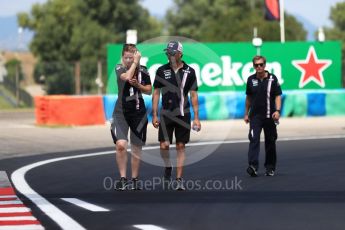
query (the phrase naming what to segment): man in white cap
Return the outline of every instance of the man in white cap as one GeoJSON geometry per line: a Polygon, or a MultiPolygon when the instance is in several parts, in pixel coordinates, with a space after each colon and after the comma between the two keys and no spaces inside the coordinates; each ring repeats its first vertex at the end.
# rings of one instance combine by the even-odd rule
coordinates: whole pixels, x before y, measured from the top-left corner
{"type": "Polygon", "coordinates": [[[198,107],[197,80],[194,69],[182,61],[183,52],[183,48],[181,43],[177,41],[170,41],[164,50],[168,58],[169,62],[161,67],[157,70],[154,82],[154,90],[152,102],[153,117],[152,122],[154,127],[159,129],[160,152],[165,165],[164,180],[171,180],[172,166],[169,154],[169,146],[172,142],[174,132],[175,133],[177,157],[176,168],[176,190],[185,190],[182,177],[185,158],[185,144],[189,142],[190,138],[191,124],[191,120],[190,105],[188,95],[190,93],[192,107],[194,112],[193,129],[199,131],[201,128],[198,112],[198,107]],[[160,112],[160,119],[158,119],[158,105],[161,92],[162,94],[162,108],[160,112]]]}

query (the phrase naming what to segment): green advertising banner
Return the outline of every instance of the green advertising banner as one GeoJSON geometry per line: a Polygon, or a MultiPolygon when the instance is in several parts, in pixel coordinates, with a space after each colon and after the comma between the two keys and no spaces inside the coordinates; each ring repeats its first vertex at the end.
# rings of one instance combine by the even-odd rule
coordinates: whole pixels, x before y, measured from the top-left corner
{"type": "MultiPolygon", "coordinates": [[[[341,88],[341,43],[337,41],[321,42],[288,42],[284,43],[276,42],[264,42],[260,50],[256,48],[250,43],[183,43],[183,60],[194,68],[197,74],[199,89],[200,92],[228,91],[244,91],[247,78],[255,72],[252,66],[252,58],[258,52],[267,58],[266,70],[277,75],[283,90],[314,89],[336,89],[341,88]]],[[[147,66],[151,77],[152,83],[158,67],[167,62],[167,58],[163,50],[167,45],[162,43],[160,44],[139,44],[138,47],[142,54],[141,64],[147,66]]],[[[108,77],[107,94],[113,94],[117,93],[117,87],[115,69],[116,64],[121,63],[121,57],[122,45],[118,44],[112,44],[107,47],[108,69],[108,77]]]]}

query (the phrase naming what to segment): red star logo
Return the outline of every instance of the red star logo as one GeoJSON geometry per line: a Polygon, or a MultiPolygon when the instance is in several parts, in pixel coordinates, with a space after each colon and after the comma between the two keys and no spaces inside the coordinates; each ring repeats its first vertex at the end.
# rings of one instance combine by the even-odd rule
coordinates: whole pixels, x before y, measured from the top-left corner
{"type": "Polygon", "coordinates": [[[299,88],[302,88],[307,84],[312,81],[313,81],[321,87],[324,88],[325,86],[324,78],[322,72],[333,62],[330,60],[322,60],[317,57],[315,50],[313,46],[311,46],[308,51],[308,52],[307,56],[305,60],[296,60],[292,61],[292,64],[298,69],[302,72],[299,84],[299,88]]]}

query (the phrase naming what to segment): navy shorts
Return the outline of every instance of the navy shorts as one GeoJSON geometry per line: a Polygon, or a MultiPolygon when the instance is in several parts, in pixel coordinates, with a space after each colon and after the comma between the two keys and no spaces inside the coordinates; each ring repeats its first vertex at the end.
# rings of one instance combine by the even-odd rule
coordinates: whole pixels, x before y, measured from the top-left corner
{"type": "Polygon", "coordinates": [[[162,115],[160,116],[159,133],[158,138],[160,143],[161,142],[168,141],[172,144],[173,134],[175,131],[175,136],[176,142],[188,143],[190,139],[191,123],[191,117],[190,113],[187,113],[183,116],[169,116],[169,114],[162,115]]]}
{"type": "Polygon", "coordinates": [[[113,120],[111,126],[111,134],[115,145],[117,140],[124,140],[128,141],[128,133],[130,129],[130,143],[136,145],[140,146],[145,145],[146,140],[147,128],[148,121],[147,118],[146,113],[138,113],[124,114],[120,112],[113,114],[113,120]]]}

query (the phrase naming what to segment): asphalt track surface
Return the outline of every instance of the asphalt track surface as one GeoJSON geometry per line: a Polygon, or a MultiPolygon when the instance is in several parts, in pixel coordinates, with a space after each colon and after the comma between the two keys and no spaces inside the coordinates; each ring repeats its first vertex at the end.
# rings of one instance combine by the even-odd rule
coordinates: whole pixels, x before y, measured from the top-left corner
{"type": "MultiPolygon", "coordinates": [[[[114,155],[110,149],[98,149],[5,159],[0,161],[1,168],[10,176],[12,174],[12,183],[18,188],[12,173],[23,167],[35,163],[65,157],[82,155],[83,157],[54,161],[28,170],[24,176],[26,182],[34,191],[85,229],[143,229],[143,225],[158,229],[278,229],[344,229],[345,224],[344,211],[345,198],[344,167],[345,158],[344,149],[345,138],[331,138],[326,139],[277,141],[278,157],[277,174],[273,177],[264,176],[263,162],[264,156],[262,148],[260,159],[259,177],[251,178],[246,173],[248,143],[233,143],[221,144],[213,154],[198,162],[185,167],[184,178],[188,189],[182,192],[173,190],[158,181],[162,174],[164,168],[146,163],[142,163],[140,176],[142,180],[153,184],[146,184],[143,191],[115,191],[111,188],[112,182],[118,178],[114,155]],[[75,198],[102,207],[108,211],[91,211],[62,200],[62,198],[75,198]]],[[[41,203],[40,199],[30,200],[27,196],[35,197],[31,194],[19,194],[19,197],[32,209],[34,214],[46,229],[60,229],[59,225],[51,219],[52,213],[45,213],[36,205],[41,203]]],[[[197,151],[197,147],[187,147],[187,155],[197,151]]],[[[159,154],[158,149],[148,150],[152,154],[159,154]]],[[[70,221],[66,220],[65,230],[70,221]]]]}

